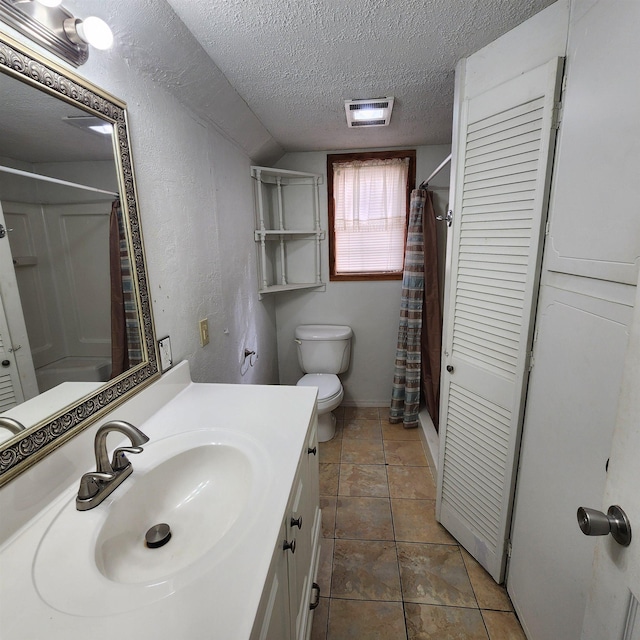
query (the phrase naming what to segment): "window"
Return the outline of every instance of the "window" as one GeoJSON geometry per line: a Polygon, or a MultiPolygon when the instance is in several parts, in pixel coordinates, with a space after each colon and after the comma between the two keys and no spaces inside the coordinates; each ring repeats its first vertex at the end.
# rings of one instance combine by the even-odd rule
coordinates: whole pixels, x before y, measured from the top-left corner
{"type": "Polygon", "coordinates": [[[407,220],[408,215],[410,192],[415,182],[415,150],[394,151],[327,155],[327,159],[330,259],[330,280],[363,280],[402,279],[407,220]]]}

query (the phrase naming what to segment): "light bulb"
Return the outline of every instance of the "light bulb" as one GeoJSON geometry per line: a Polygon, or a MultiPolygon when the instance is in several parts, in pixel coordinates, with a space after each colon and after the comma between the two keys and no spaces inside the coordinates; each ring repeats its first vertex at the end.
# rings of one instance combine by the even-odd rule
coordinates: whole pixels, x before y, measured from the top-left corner
{"type": "Polygon", "coordinates": [[[62,2],[62,0],[36,0],[38,3],[44,6],[49,7],[55,7],[59,6],[62,2]]]}
{"type": "Polygon", "coordinates": [[[365,108],[365,109],[354,110],[352,114],[353,116],[353,120],[358,121],[376,120],[384,118],[384,109],[365,108]]]}
{"type": "Polygon", "coordinates": [[[83,41],[98,49],[104,50],[110,48],[113,43],[113,35],[110,28],[104,21],[99,18],[92,16],[80,21],[76,21],[76,29],[79,36],[83,41]]]}

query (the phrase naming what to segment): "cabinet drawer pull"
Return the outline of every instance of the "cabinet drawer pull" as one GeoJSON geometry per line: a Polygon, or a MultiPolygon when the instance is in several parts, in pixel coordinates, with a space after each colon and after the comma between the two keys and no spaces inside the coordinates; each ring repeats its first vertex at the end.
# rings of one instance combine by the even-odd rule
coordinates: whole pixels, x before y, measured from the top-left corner
{"type": "Polygon", "coordinates": [[[312,592],[316,590],[316,596],[314,601],[313,599],[310,605],[310,609],[313,610],[317,608],[320,602],[321,589],[318,583],[314,582],[312,586],[312,592]]]}
{"type": "Polygon", "coordinates": [[[312,448],[308,447],[308,454],[311,454],[315,456],[317,452],[317,447],[315,446],[312,448]]]}
{"type": "Polygon", "coordinates": [[[302,516],[300,516],[296,519],[292,518],[291,516],[290,522],[290,526],[292,527],[297,526],[300,530],[302,527],[302,516]]]}
{"type": "Polygon", "coordinates": [[[296,542],[295,539],[290,542],[285,539],[283,543],[283,551],[290,550],[292,554],[295,553],[296,546],[296,542]]]}

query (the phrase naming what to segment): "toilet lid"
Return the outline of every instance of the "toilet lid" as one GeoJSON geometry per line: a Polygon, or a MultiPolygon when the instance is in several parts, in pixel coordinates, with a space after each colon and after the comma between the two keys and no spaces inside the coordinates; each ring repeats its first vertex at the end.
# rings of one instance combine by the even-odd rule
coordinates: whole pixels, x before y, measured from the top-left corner
{"type": "Polygon", "coordinates": [[[341,387],[341,383],[337,375],[333,374],[306,374],[297,382],[297,386],[307,386],[318,387],[318,399],[324,399],[329,398],[340,393],[341,387]]]}

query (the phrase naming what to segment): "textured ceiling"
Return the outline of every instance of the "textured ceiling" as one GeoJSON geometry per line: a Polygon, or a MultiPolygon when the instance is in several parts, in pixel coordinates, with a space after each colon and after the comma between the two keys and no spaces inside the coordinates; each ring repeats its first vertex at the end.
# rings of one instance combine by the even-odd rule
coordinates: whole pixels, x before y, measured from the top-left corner
{"type": "MultiPolygon", "coordinates": [[[[126,81],[120,86],[117,73],[124,65],[166,89],[201,118],[210,122],[259,164],[274,162],[286,151],[410,146],[450,142],[454,71],[457,60],[471,54],[553,2],[549,0],[238,0],[138,0],[123,3],[116,0],[65,0],[65,7],[80,15],[99,15],[113,27],[116,43],[109,52],[92,51],[88,64],[79,70],[92,78],[95,70],[102,75],[115,72],[104,87],[127,102],[126,81]],[[396,99],[391,126],[359,130],[346,128],[343,99],[380,97],[392,94],[396,99]]],[[[20,158],[33,161],[38,157],[30,141],[48,142],[36,151],[49,160],[51,148],[64,149],[64,160],[77,159],[78,150],[89,150],[88,143],[76,140],[79,132],[61,122],[54,106],[45,121],[61,126],[61,137],[49,129],[34,131],[41,119],[30,111],[42,108],[30,99],[0,87],[0,93],[5,99],[0,137],[0,155],[9,155],[9,149],[22,148],[20,158]],[[21,124],[33,134],[28,143],[18,139],[21,124]],[[10,102],[18,108],[16,117],[11,116],[10,102]]],[[[104,141],[90,134],[99,150],[91,145],[91,154],[111,153],[104,141]]],[[[136,104],[129,104],[130,118],[135,126],[136,104]]]]}
{"type": "Polygon", "coordinates": [[[456,62],[481,48],[553,2],[549,0],[168,0],[171,6],[258,119],[285,151],[338,149],[450,143],[451,137],[454,73],[456,62]],[[387,127],[353,130],[346,127],[343,100],[384,96],[396,97],[391,124],[387,127]]]}

